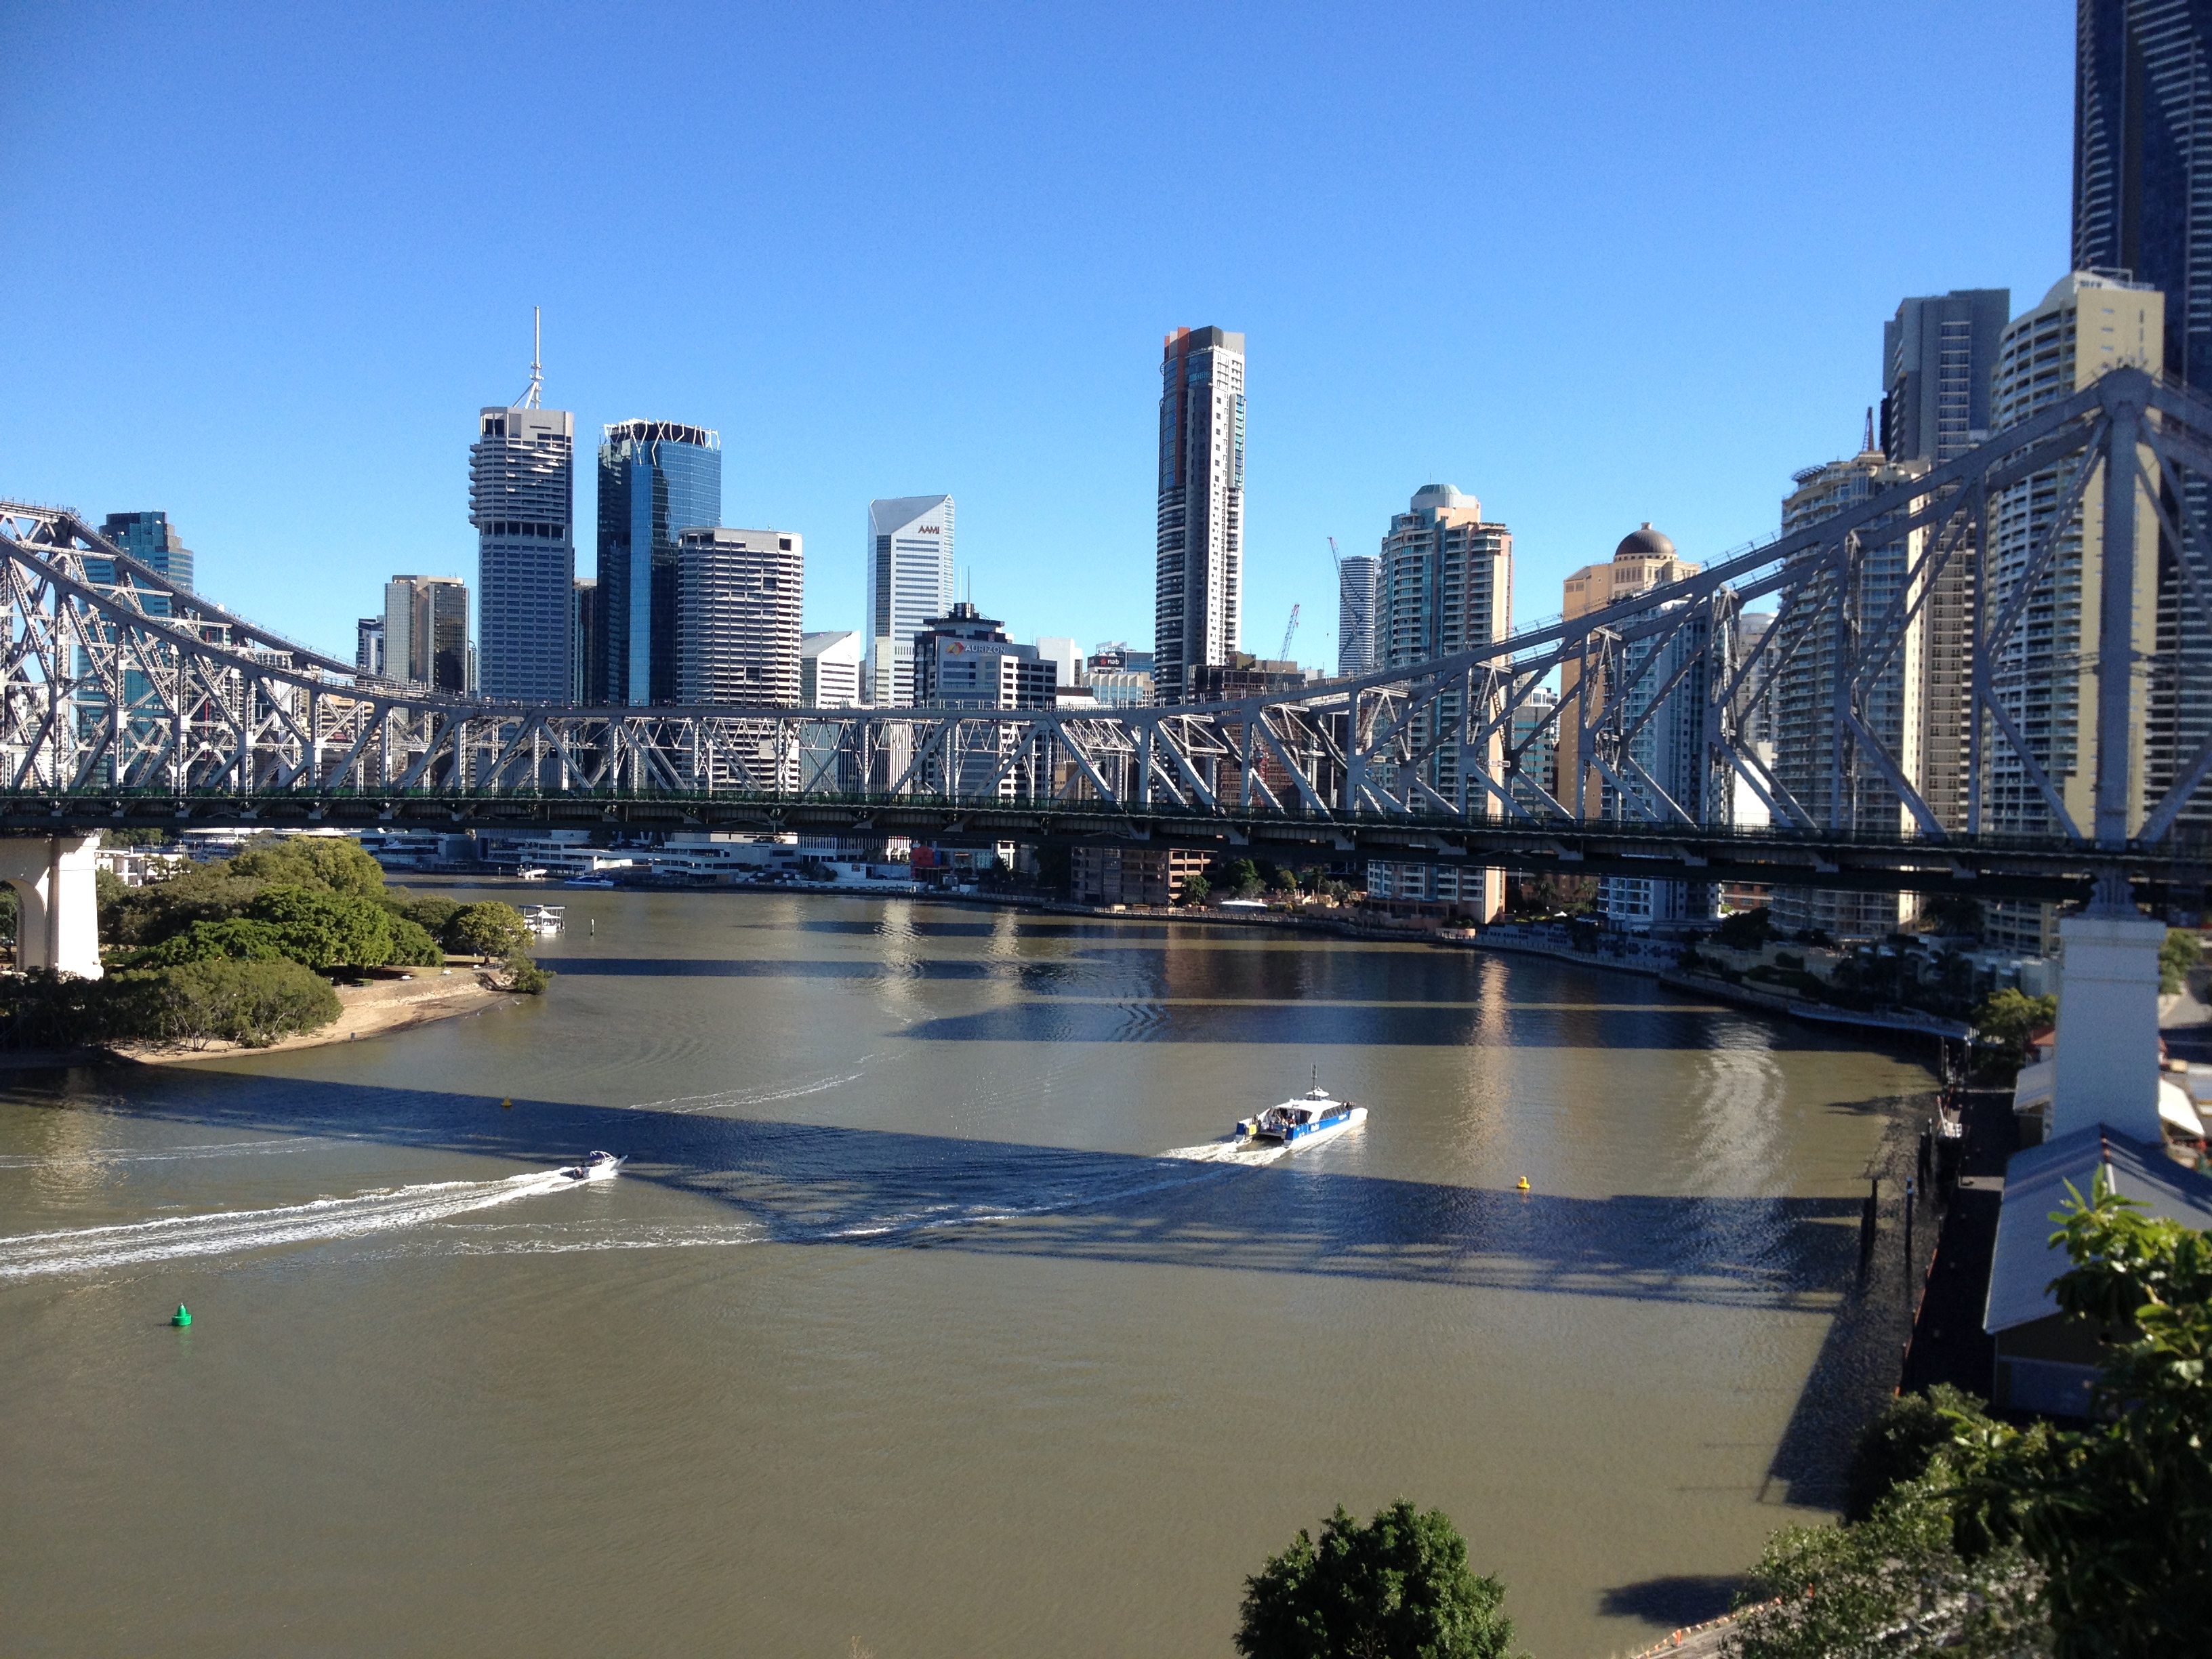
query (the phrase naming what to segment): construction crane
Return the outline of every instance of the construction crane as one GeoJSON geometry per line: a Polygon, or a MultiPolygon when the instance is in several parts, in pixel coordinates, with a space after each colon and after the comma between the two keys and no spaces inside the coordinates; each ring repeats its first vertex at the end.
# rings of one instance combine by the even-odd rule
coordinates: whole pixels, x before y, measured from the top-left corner
{"type": "Polygon", "coordinates": [[[1286,627],[1279,654],[1279,660],[1290,660],[1292,641],[1298,626],[1300,613],[1300,605],[1294,603],[1286,627]]]}

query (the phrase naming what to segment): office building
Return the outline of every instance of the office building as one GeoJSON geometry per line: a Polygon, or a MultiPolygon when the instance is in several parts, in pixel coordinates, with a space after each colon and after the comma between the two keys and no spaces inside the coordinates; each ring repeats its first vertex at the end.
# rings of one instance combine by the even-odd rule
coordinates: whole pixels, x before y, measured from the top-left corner
{"type": "MultiPolygon", "coordinates": [[[[2144,365],[2203,392],[2212,390],[2212,9],[2198,0],[2078,0],[2073,268],[2148,283],[2164,296],[2160,352],[2144,365]]],[[[2156,639],[2162,670],[2149,687],[2145,714],[2145,786],[2153,800],[2164,794],[2199,747],[2212,738],[2212,616],[2189,600],[2174,546],[2161,547],[2156,586],[2156,639]]],[[[2212,791],[2199,789],[2182,814],[2179,827],[2200,835],[2212,830],[2212,791]]],[[[2200,525],[2212,511],[2212,486],[2192,474],[2185,487],[2187,519],[2200,525]]],[[[2192,535],[2200,569],[2212,556],[2199,535],[2192,535]]]]}
{"type": "MultiPolygon", "coordinates": [[[[912,663],[918,707],[990,709],[1049,709],[1056,706],[1056,665],[1040,657],[1036,647],[1010,641],[999,622],[981,617],[974,604],[963,601],[952,604],[944,616],[930,618],[914,641],[912,663]]],[[[962,726],[957,751],[942,753],[928,765],[929,787],[958,795],[1012,794],[1019,785],[1036,783],[1023,768],[1047,764],[1046,753],[1030,743],[1027,726],[962,726]]]]}
{"type": "Polygon", "coordinates": [[[866,591],[870,621],[864,675],[871,702],[880,707],[910,707],[916,702],[914,654],[915,637],[934,619],[946,614],[953,605],[955,504],[949,494],[875,500],[869,505],[866,591]]]}
{"type": "Polygon", "coordinates": [[[1084,659],[1074,638],[1064,636],[1039,636],[1036,642],[1040,657],[1055,663],[1057,672],[1057,684],[1062,690],[1084,684],[1084,659]]]}
{"type": "Polygon", "coordinates": [[[1204,873],[1212,854],[1198,849],[1146,848],[1082,845],[1070,848],[1070,892],[1074,902],[1107,907],[1125,906],[1168,907],[1180,902],[1189,879],[1204,873]]]}
{"type": "Polygon", "coordinates": [[[861,691],[866,647],[862,635],[857,630],[809,632],[802,635],[800,656],[800,706],[809,708],[829,709],[855,707],[863,704],[861,691]]]}
{"type": "Polygon", "coordinates": [[[632,420],[605,426],[598,466],[598,586],[603,638],[594,701],[615,706],[674,702],[677,693],[676,586],[678,539],[685,529],[714,527],[720,523],[722,460],[720,434],[710,429],[670,421],[632,420]]]}
{"type": "MultiPolygon", "coordinates": [[[[1394,515],[1379,551],[1374,627],[1381,667],[1405,667],[1494,641],[1511,633],[1512,539],[1506,526],[1484,521],[1479,501],[1449,484],[1431,483],[1413,494],[1407,512],[1394,515]]],[[[1445,903],[1486,922],[1504,903],[1503,872],[1478,867],[1376,862],[1369,866],[1368,884],[1371,896],[1445,903]]],[[[1498,784],[1503,775],[1504,738],[1493,732],[1473,751],[1455,740],[1436,744],[1421,768],[1417,800],[1429,792],[1474,816],[1495,816],[1500,804],[1479,776],[1498,784]]],[[[1447,690],[1416,714],[1409,738],[1417,752],[1429,746],[1433,731],[1456,729],[1468,714],[1458,690],[1447,690]]]]}
{"type": "Polygon", "coordinates": [[[537,406],[539,382],[533,366],[532,386],[518,404],[481,409],[477,441],[470,447],[470,520],[478,536],[477,617],[482,690],[491,698],[558,704],[570,701],[573,683],[574,480],[574,415],[537,406]]]}
{"type": "MultiPolygon", "coordinates": [[[[1990,668],[1993,696],[2020,730],[2076,827],[2087,833],[2095,823],[2097,649],[2101,626],[2101,573],[2084,550],[2103,548],[2104,488],[2099,466],[2033,589],[2021,622],[2001,644],[1990,668]]],[[[2059,280],[2038,304],[2009,324],[2002,339],[1992,387],[1992,426],[2006,431],[2120,365],[2154,369],[2165,360],[2165,297],[2149,284],[2077,270],[2059,280]]],[[[1991,595],[2009,595],[2024,575],[2085,458],[2077,456],[2004,489],[1991,501],[1989,558],[1991,595]]],[[[2055,834],[2063,829],[2033,773],[2000,736],[1988,744],[1982,828],[1998,833],[2055,834]]],[[[2128,797],[2131,826],[2172,775],[2172,706],[2169,677],[2152,673],[2130,723],[2128,797]]],[[[2155,657],[2166,626],[2166,607],[2142,602],[2157,592],[2161,550],[2156,515],[2139,505],[2136,524],[2134,648],[2144,660],[2155,657]]],[[[2006,904],[1984,907],[1990,944],[2046,955],[2057,945],[2052,907],[2006,904]]]]}
{"type": "Polygon", "coordinates": [[[702,526],[679,532],[676,562],[676,702],[692,706],[795,707],[800,704],[804,562],[801,538],[793,532],[702,526]]]}
{"type": "MultiPolygon", "coordinates": [[[[1670,538],[1645,521],[1618,544],[1611,562],[1580,568],[1564,580],[1561,616],[1569,621],[1665,584],[1696,574],[1699,566],[1680,559],[1670,538]]],[[[1558,720],[1557,798],[1569,814],[1588,817],[1602,817],[1604,781],[1581,751],[1581,726],[1599,720],[1610,692],[1602,682],[1583,688],[1581,661],[1571,658],[1561,665],[1559,699],[1563,706],[1558,720]]]]}
{"type": "MultiPolygon", "coordinates": [[[[194,588],[195,559],[162,511],[143,511],[107,514],[101,526],[100,534],[120,550],[188,592],[194,588]]],[[[168,595],[145,593],[141,598],[147,615],[166,617],[173,614],[168,595]]],[[[87,560],[87,570],[94,580],[113,581],[114,578],[109,560],[87,560]]]]}
{"type": "Polygon", "coordinates": [[[357,669],[366,674],[381,676],[385,673],[386,652],[385,617],[380,614],[357,619],[356,665],[357,669]]]}
{"type": "Polygon", "coordinates": [[[386,586],[384,621],[385,671],[387,678],[448,693],[465,696],[471,689],[471,673],[468,588],[461,578],[395,574],[386,586]]]}
{"type": "Polygon", "coordinates": [[[1225,665],[1240,646],[1245,426],[1245,337],[1215,327],[1176,329],[1165,337],[1162,363],[1156,539],[1155,691],[1162,702],[1187,702],[1195,667],[1225,665]]]}
{"type": "MultiPolygon", "coordinates": [[[[1622,720],[1633,734],[1626,745],[1618,782],[1608,779],[1603,787],[1603,816],[1645,823],[1677,821],[1676,809],[1698,823],[1715,821],[1706,799],[1712,783],[1708,768],[1705,719],[1712,670],[1710,613],[1677,599],[1662,609],[1691,613],[1675,630],[1627,641],[1622,654],[1622,720]]],[[[1599,881],[1598,907],[1614,926],[1632,932],[1649,932],[1702,922],[1714,916],[1717,892],[1711,884],[1609,876],[1599,881]]]]}
{"type": "Polygon", "coordinates": [[[1553,717],[1559,703],[1556,693],[1543,686],[1531,688],[1514,708],[1505,780],[1510,793],[1534,817],[1556,816],[1546,798],[1557,796],[1558,720],[1553,717]]]}
{"type": "Polygon", "coordinates": [[[571,644],[569,702],[581,707],[594,701],[594,689],[600,682],[597,665],[603,662],[604,641],[598,582],[595,578],[575,578],[571,586],[570,637],[571,644]]]}
{"type": "Polygon", "coordinates": [[[1378,666],[1376,622],[1379,560],[1376,556],[1359,554],[1342,558],[1338,564],[1339,606],[1337,675],[1349,678],[1365,673],[1378,666]]]}
{"type": "Polygon", "coordinates": [[[1292,659],[1263,659],[1239,651],[1224,664],[1195,665],[1191,671],[1185,701],[1193,703],[1214,703],[1302,690],[1321,675],[1318,670],[1310,673],[1292,659]]]}

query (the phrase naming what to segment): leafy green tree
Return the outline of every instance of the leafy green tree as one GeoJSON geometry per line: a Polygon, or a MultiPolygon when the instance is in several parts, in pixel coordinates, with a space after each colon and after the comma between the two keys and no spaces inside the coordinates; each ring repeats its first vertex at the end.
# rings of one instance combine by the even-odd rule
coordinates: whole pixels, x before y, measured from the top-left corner
{"type": "Polygon", "coordinates": [[[1212,884],[1203,874],[1194,874],[1187,878],[1183,884],[1182,896],[1184,904],[1194,907],[1203,905],[1212,891],[1212,884]]]}
{"type": "Polygon", "coordinates": [[[1960,1423],[1956,1455],[1966,1471],[1960,1490],[1973,1525],[1961,1531],[2024,1549],[2045,1574],[2045,1602],[2061,1659],[2202,1651],[2212,1622],[2212,1235],[2191,1230],[2113,1193],[2100,1173],[2088,1202],[2073,1195],[2055,1236],[2074,1265],[2051,1285],[2060,1309],[2100,1330],[2106,1346],[2093,1401],[2093,1427],[2077,1431],[2021,1431],[1999,1423],[1960,1423]]]}
{"type": "Polygon", "coordinates": [[[444,936],[450,949],[489,958],[501,958],[526,952],[532,937],[519,909],[503,902],[489,901],[463,905],[447,925],[444,936]]]}
{"type": "Polygon", "coordinates": [[[387,889],[380,900],[393,915],[415,923],[434,940],[442,940],[453,919],[463,907],[459,902],[435,894],[417,894],[404,889],[387,889]]]}
{"type": "Polygon", "coordinates": [[[274,928],[285,957],[313,969],[380,966],[392,960],[394,918],[380,904],[362,896],[294,886],[269,887],[250,903],[248,915],[274,928]]]}
{"type": "Polygon", "coordinates": [[[1748,910],[1732,913],[1721,920],[1716,930],[1716,939],[1721,945],[1735,950],[1759,950],[1774,936],[1775,931],[1771,909],[1762,906],[1748,910]]]}
{"type": "Polygon", "coordinates": [[[1953,1444],[1959,1423],[1987,1421],[1983,1401],[1948,1384],[1937,1384],[1926,1394],[1900,1394],[1861,1431],[1855,1445],[1847,1474],[1844,1516],[1847,1522],[1864,1521],[1894,1489],[1923,1478],[1937,1455],[1953,1444]]]}
{"type": "Polygon", "coordinates": [[[33,968],[19,974],[0,975],[0,1046],[14,1048],[65,1048],[100,1042],[107,1037],[106,981],[88,980],[33,968]]]}
{"type": "Polygon", "coordinates": [[[137,954],[129,965],[135,968],[161,968],[191,962],[222,959],[269,961],[285,959],[283,936],[269,922],[244,917],[235,917],[218,921],[196,921],[185,930],[137,954]]]}
{"type": "Polygon", "coordinates": [[[1972,1021],[1978,1036],[1990,1041],[2006,1061],[2015,1067],[2024,1061],[2027,1036],[2052,1025],[2057,1015],[2057,999],[2052,996],[2028,997],[2015,988],[2006,988],[1987,998],[1972,1021]]]}
{"type": "Polygon", "coordinates": [[[1964,894],[1947,893],[1930,896],[1922,902],[1920,921],[1931,931],[1945,934],[1979,938],[1984,921],[1981,902],[1964,894]]]}
{"type": "Polygon", "coordinates": [[[171,838],[167,831],[151,828],[102,828],[99,832],[100,846],[107,848],[121,848],[165,845],[171,838]]]}
{"type": "Polygon", "coordinates": [[[228,862],[232,875],[281,885],[326,889],[331,891],[372,899],[385,892],[385,876],[380,866],[349,837],[303,836],[257,838],[228,862]]]}
{"type": "Polygon", "coordinates": [[[1496,1578],[1474,1575],[1468,1565],[1466,1542],[1440,1510],[1420,1513],[1401,1498],[1364,1525],[1338,1506],[1316,1540],[1303,1528],[1283,1554],[1270,1558],[1259,1574],[1248,1578],[1235,1647],[1247,1659],[1498,1659],[1512,1642],[1512,1626],[1503,1612],[1504,1588],[1496,1578]]]}
{"type": "Polygon", "coordinates": [[[1300,883],[1297,872],[1288,868],[1280,868],[1275,873],[1273,884],[1276,890],[1294,896],[1300,890],[1300,883]]]}
{"type": "Polygon", "coordinates": [[[337,1018],[341,1005],[327,981],[295,962],[214,959],[113,976],[110,994],[116,1006],[110,1030],[198,1048],[217,1039],[260,1048],[287,1036],[317,1029],[337,1018]]]}
{"type": "Polygon", "coordinates": [[[509,989],[524,994],[542,995],[549,988],[553,974],[538,964],[528,954],[517,954],[507,958],[504,965],[507,975],[509,989]]]}
{"type": "Polygon", "coordinates": [[[389,921],[392,945],[386,962],[391,965],[439,967],[444,964],[445,953],[433,937],[422,927],[404,916],[392,915],[389,921]]]}
{"type": "Polygon", "coordinates": [[[2201,942],[2196,932],[2179,929],[2169,929],[2160,952],[2160,988],[2163,994],[2174,994],[2186,988],[2190,974],[2199,965],[2203,953],[2201,942]]]}

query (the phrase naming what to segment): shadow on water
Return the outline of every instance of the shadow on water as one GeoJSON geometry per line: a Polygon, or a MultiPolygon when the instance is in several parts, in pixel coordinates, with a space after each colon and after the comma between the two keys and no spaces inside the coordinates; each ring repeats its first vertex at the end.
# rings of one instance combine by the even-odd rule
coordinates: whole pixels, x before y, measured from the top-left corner
{"type": "Polygon", "coordinates": [[[1657,1577],[1607,1589],[1602,1594],[1599,1608],[1606,1616],[1637,1618],[1662,1626],[1681,1628],[1706,1622],[1728,1612],[1734,1596],[1745,1583],[1740,1576],[1678,1575],[1657,1577]]]}

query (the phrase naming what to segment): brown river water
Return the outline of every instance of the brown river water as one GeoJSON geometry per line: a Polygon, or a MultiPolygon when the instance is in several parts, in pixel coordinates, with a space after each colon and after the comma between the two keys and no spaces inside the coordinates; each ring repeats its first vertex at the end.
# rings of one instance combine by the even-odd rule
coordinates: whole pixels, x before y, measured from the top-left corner
{"type": "Polygon", "coordinates": [[[896,899],[572,890],[551,993],[393,1036],[184,1066],[0,1073],[0,1644],[5,1654],[1031,1656],[1226,1656],[1244,1576],[1340,1502],[1364,1514],[1401,1494],[1453,1516],[1539,1659],[1593,1659],[1640,1645],[1712,1602],[1778,1525],[1815,1518],[1815,1368],[1855,1273],[1859,1179],[1897,1097],[1929,1085],[1921,1057],[1701,1005],[1640,979],[1546,961],[1199,925],[1051,917],[896,899]],[[1285,1158],[1224,1155],[1235,1118],[1304,1089],[1312,1073],[1373,1113],[1363,1128],[1285,1158]],[[547,1172],[599,1146],[630,1159],[619,1179],[579,1188],[547,1172]]]}

